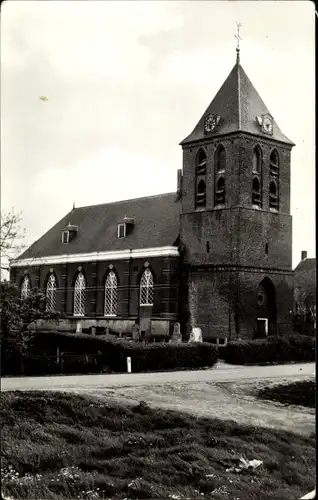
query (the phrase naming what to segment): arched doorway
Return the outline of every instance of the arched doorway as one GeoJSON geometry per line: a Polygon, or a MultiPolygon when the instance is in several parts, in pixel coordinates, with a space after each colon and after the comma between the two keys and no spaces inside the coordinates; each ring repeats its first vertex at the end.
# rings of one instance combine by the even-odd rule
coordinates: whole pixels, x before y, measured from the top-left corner
{"type": "Polygon", "coordinates": [[[276,299],[276,293],[274,285],[272,281],[267,277],[260,282],[257,292],[256,323],[257,323],[256,332],[256,338],[262,338],[268,335],[275,335],[277,332],[277,322],[276,299]]]}

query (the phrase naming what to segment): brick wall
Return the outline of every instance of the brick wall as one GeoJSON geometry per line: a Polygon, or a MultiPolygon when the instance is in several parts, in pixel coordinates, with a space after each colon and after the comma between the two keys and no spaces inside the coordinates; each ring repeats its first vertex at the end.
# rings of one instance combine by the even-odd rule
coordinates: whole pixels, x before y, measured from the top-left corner
{"type": "MultiPolygon", "coordinates": [[[[12,268],[11,279],[20,287],[26,271],[30,278],[32,287],[38,286],[45,293],[47,280],[52,268],[57,280],[57,309],[70,318],[73,317],[74,287],[75,281],[80,267],[86,279],[86,318],[100,320],[101,325],[107,324],[112,327],[117,324],[120,331],[133,324],[139,315],[139,285],[141,276],[144,270],[145,259],[136,259],[108,262],[83,262],[64,264],[35,266],[12,268]],[[111,263],[118,277],[118,305],[117,318],[106,320],[104,314],[105,279],[111,263]]],[[[175,257],[168,257],[162,258],[148,258],[149,268],[153,271],[155,283],[154,303],[152,310],[152,318],[159,333],[169,334],[173,328],[173,323],[178,320],[179,280],[179,259],[175,257]]],[[[73,328],[75,320],[70,322],[73,328]]]]}
{"type": "Polygon", "coordinates": [[[202,327],[203,335],[215,338],[225,336],[234,338],[238,336],[251,338],[258,318],[263,312],[257,304],[257,292],[259,284],[266,276],[270,277],[276,290],[276,312],[277,324],[271,329],[281,333],[291,332],[292,318],[290,311],[293,307],[292,248],[292,219],[290,215],[290,146],[277,143],[268,139],[260,139],[241,133],[207,140],[193,145],[186,145],[183,150],[183,173],[182,194],[183,212],[180,219],[180,239],[185,248],[185,262],[189,267],[189,313],[188,328],[195,326],[202,327]],[[223,208],[214,208],[214,184],[215,152],[221,143],[226,150],[225,189],[225,203],[223,208]],[[204,209],[195,210],[195,159],[200,148],[204,148],[207,157],[206,176],[206,205],[204,209]],[[262,153],[262,208],[254,208],[252,203],[253,151],[255,146],[260,146],[262,153]],[[279,212],[272,212],[269,207],[270,155],[275,148],[279,156],[279,212]],[[224,271],[216,270],[223,267],[224,271]]]}

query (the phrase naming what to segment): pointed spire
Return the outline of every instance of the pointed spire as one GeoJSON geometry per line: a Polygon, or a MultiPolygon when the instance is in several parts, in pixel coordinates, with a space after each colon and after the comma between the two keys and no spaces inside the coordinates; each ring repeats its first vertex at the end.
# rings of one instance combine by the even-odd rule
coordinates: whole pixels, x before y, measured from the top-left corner
{"type": "Polygon", "coordinates": [[[242,38],[240,36],[240,27],[243,25],[240,23],[236,23],[237,25],[237,34],[233,36],[237,39],[237,43],[236,52],[237,54],[236,59],[236,63],[239,64],[240,62],[240,48],[239,43],[242,38]]]}
{"type": "Polygon", "coordinates": [[[75,207],[75,201],[73,201],[73,208],[72,208],[74,211],[75,207]]]}

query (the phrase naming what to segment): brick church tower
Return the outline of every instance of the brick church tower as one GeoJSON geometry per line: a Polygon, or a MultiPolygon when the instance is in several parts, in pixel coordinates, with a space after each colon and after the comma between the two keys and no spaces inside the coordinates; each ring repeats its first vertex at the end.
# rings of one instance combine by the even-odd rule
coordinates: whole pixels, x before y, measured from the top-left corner
{"type": "Polygon", "coordinates": [[[181,142],[183,153],[181,230],[180,235],[187,288],[185,304],[187,312],[186,329],[201,327],[204,339],[228,339],[262,337],[268,334],[285,334],[292,330],[291,310],[293,302],[292,279],[292,218],[290,214],[290,164],[291,150],[294,145],[281,131],[240,64],[239,53],[237,48],[237,61],[226,80],[190,135],[181,142]]]}

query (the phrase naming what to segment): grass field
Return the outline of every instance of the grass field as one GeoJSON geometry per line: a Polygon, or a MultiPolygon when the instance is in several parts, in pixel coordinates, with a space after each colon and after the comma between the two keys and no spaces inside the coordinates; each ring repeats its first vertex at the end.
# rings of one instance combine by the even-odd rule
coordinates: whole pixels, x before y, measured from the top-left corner
{"type": "Polygon", "coordinates": [[[71,394],[48,392],[2,392],[0,414],[2,424],[2,494],[15,499],[86,499],[207,498],[217,500],[296,500],[314,487],[316,474],[315,459],[315,436],[308,437],[267,429],[241,426],[233,422],[205,419],[163,410],[152,410],[143,404],[133,407],[115,406],[100,400],[71,394]],[[225,472],[241,458],[262,460],[263,464],[255,470],[238,473],[225,472]]]}
{"type": "Polygon", "coordinates": [[[316,384],[315,380],[306,380],[304,381],[300,381],[270,386],[261,389],[258,393],[258,397],[260,398],[279,402],[283,404],[305,406],[311,408],[315,408],[316,402],[316,384]]]}

